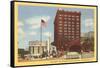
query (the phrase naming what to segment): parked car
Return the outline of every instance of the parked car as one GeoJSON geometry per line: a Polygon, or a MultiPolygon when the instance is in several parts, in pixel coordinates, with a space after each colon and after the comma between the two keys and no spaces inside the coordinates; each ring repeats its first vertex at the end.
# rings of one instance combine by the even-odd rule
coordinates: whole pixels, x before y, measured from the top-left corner
{"type": "Polygon", "coordinates": [[[66,58],[69,59],[77,59],[81,58],[81,54],[80,54],[77,52],[69,52],[66,54],[66,58]]]}

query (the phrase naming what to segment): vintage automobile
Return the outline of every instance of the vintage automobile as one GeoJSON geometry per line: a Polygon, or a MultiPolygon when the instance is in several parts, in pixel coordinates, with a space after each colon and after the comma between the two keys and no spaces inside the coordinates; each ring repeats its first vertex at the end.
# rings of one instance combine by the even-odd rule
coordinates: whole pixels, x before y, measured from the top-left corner
{"type": "Polygon", "coordinates": [[[77,52],[69,52],[67,53],[65,58],[68,59],[77,59],[81,58],[81,54],[77,52]]]}

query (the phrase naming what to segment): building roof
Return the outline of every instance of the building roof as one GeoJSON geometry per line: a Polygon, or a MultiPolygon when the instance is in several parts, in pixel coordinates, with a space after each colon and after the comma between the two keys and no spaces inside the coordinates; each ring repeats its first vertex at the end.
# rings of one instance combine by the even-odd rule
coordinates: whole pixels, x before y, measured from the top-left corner
{"type": "Polygon", "coordinates": [[[41,41],[43,42],[39,41],[29,41],[29,45],[32,46],[40,46],[42,42],[42,46],[46,46],[47,45],[47,41],[41,41]]]}
{"type": "Polygon", "coordinates": [[[57,13],[70,13],[68,14],[72,13],[77,14],[81,14],[81,12],[77,11],[67,11],[69,10],[66,11],[60,8],[60,9],[57,10],[57,13]]]}

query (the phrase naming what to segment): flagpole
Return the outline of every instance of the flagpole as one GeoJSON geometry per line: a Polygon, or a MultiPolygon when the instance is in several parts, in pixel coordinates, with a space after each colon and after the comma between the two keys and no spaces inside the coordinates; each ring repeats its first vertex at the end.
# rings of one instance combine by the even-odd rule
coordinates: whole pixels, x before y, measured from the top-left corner
{"type": "Polygon", "coordinates": [[[42,56],[42,23],[40,26],[40,43],[41,41],[40,48],[40,53],[42,56]]]}
{"type": "Polygon", "coordinates": [[[49,38],[48,36],[49,41],[48,50],[48,54],[49,56],[50,46],[50,31],[49,34],[49,38]]]}
{"type": "Polygon", "coordinates": [[[40,45],[41,49],[40,47],[41,51],[41,55],[42,54],[44,49],[42,47],[42,42],[43,44],[42,39],[42,34],[43,28],[41,28],[46,26],[46,22],[42,19],[41,20],[41,24],[40,31],[40,35],[41,47],[40,45]]]}

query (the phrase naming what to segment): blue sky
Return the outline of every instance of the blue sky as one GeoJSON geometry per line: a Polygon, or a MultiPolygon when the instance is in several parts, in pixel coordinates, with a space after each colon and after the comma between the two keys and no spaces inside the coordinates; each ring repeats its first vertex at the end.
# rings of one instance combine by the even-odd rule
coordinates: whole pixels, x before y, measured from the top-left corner
{"type": "Polygon", "coordinates": [[[81,12],[81,32],[83,33],[87,31],[87,28],[85,27],[90,26],[90,31],[93,31],[93,16],[94,18],[93,14],[94,16],[93,11],[94,13],[93,9],[87,9],[73,8],[69,8],[55,7],[49,7],[33,6],[18,6],[18,36],[19,48],[24,48],[30,46],[28,45],[29,43],[27,42],[34,40],[40,40],[40,27],[41,19],[43,19],[48,23],[47,27],[43,28],[43,32],[42,37],[43,35],[43,40],[47,40],[49,35],[50,35],[53,42],[54,37],[54,20],[56,13],[58,9],[59,8],[61,8],[66,11],[76,11],[81,12]]]}

